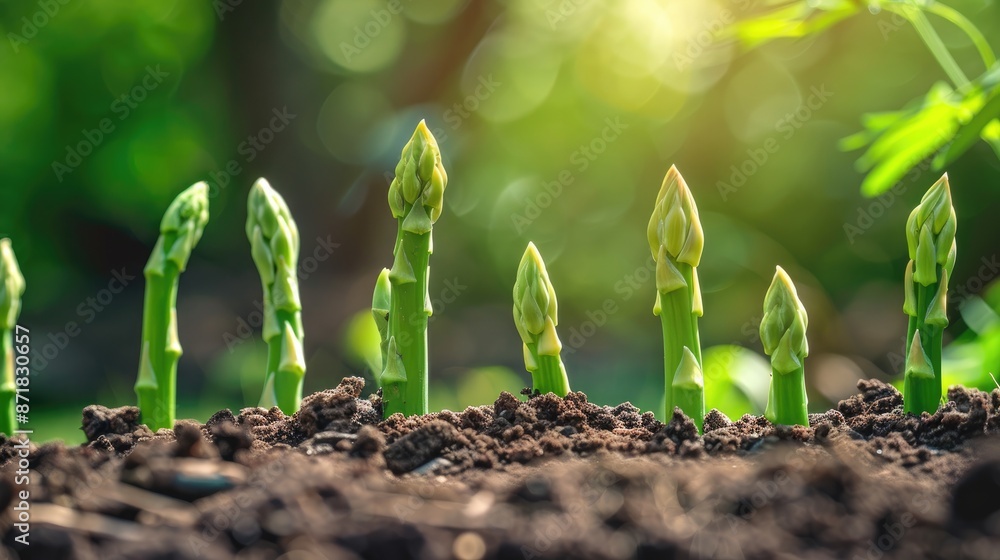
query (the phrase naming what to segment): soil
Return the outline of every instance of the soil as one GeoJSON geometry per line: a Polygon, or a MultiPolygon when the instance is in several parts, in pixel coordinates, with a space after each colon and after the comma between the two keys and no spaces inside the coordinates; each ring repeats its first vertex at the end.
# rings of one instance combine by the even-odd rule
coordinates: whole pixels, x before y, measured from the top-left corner
{"type": "Polygon", "coordinates": [[[87,407],[82,414],[85,445],[29,444],[30,487],[16,484],[20,457],[14,440],[0,442],[0,525],[6,557],[14,559],[238,559],[242,560],[385,559],[696,559],[1000,559],[1000,393],[952,388],[946,405],[934,415],[903,415],[899,391],[876,380],[859,382],[859,394],[839,403],[837,409],[810,417],[810,427],[777,427],[751,414],[734,421],[713,410],[705,420],[703,437],[678,410],[667,425],[627,403],[614,407],[591,405],[584,394],[533,396],[525,402],[503,392],[493,405],[382,421],[379,396],[362,399],[363,380],[350,377],[334,389],[310,395],[295,416],[258,408],[218,412],[204,426],[187,420],[154,434],[140,424],[137,408],[87,407]],[[29,547],[18,543],[19,491],[30,489],[29,547]]]}

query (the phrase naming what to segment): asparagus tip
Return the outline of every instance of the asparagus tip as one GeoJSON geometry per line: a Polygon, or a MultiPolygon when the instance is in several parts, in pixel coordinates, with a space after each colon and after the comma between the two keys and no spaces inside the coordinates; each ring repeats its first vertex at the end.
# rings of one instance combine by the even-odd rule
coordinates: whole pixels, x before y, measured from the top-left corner
{"type": "Polygon", "coordinates": [[[782,267],[777,266],[776,271],[765,297],[763,310],[764,316],[760,326],[760,335],[766,353],[771,356],[772,368],[779,372],[786,373],[802,367],[802,359],[808,355],[808,342],[806,336],[808,321],[807,313],[797,293],[794,283],[782,267]]]}
{"type": "Polygon", "coordinates": [[[647,237],[653,257],[657,256],[660,247],[664,247],[669,255],[677,261],[695,267],[699,265],[704,245],[704,235],[697,207],[690,189],[676,167],[672,165],[663,180],[655,202],[654,209],[647,228],[647,237]]]}

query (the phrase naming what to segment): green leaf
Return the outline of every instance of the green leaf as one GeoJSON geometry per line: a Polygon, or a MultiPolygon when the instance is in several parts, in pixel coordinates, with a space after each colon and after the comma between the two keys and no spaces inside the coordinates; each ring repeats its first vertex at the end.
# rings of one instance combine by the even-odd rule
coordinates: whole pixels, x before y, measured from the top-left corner
{"type": "Polygon", "coordinates": [[[993,90],[989,99],[975,115],[975,116],[959,129],[950,145],[935,158],[933,163],[936,170],[940,170],[954,161],[974,145],[981,137],[988,142],[1000,127],[1000,122],[995,120],[1000,116],[1000,88],[993,90]],[[995,123],[989,132],[984,135],[984,130],[990,123],[995,123]]]}

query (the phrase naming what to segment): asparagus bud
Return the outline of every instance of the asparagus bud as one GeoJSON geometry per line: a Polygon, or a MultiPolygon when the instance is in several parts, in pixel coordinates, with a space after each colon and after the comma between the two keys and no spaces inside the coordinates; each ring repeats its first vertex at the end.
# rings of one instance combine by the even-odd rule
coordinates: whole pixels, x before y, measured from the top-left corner
{"type": "Polygon", "coordinates": [[[377,279],[373,294],[372,307],[371,312],[380,336],[381,357],[380,370],[384,367],[387,362],[387,355],[389,339],[388,334],[388,329],[391,300],[391,285],[389,279],[389,269],[383,268],[377,279]]]}
{"type": "Polygon", "coordinates": [[[907,360],[904,373],[904,411],[918,414],[925,411],[934,412],[938,407],[942,394],[941,359],[943,329],[948,325],[947,310],[948,281],[953,271],[956,257],[956,238],[957,220],[952,201],[948,177],[945,173],[924,195],[907,220],[906,233],[909,260],[904,275],[904,311],[909,317],[907,344],[907,360]]]}
{"type": "Polygon", "coordinates": [[[161,222],[160,235],[144,270],[146,285],[144,300],[140,364],[135,389],[144,421],[153,430],[173,427],[176,403],[176,368],[182,350],[177,335],[176,312],[176,300],[179,276],[186,268],[191,253],[201,237],[209,217],[208,184],[199,182],[179,194],[169,206],[161,222]]]}
{"type": "MultiPolygon", "coordinates": [[[[647,229],[647,237],[652,255],[656,261],[656,285],[657,291],[653,312],[661,318],[664,343],[665,414],[668,420],[675,406],[681,404],[674,396],[674,377],[681,365],[686,348],[701,367],[701,350],[697,319],[704,314],[697,271],[704,245],[704,236],[696,204],[689,188],[675,166],[671,166],[661,185],[647,229]]],[[[698,398],[688,395],[682,410],[700,424],[704,411],[704,390],[698,404],[698,398]]]]}
{"type": "Polygon", "coordinates": [[[387,355],[382,368],[391,367],[391,371],[384,370],[379,380],[383,393],[383,409],[386,416],[398,411],[406,415],[427,413],[428,366],[427,361],[427,324],[431,310],[428,293],[429,257],[432,250],[432,228],[443,211],[443,198],[447,180],[438,144],[422,120],[403,150],[387,195],[392,215],[398,219],[398,226],[393,265],[388,275],[391,286],[386,352],[392,354],[390,347],[395,343],[396,356],[387,355]]]}
{"type": "Polygon", "coordinates": [[[17,387],[15,377],[14,346],[14,333],[21,307],[21,298],[25,290],[25,283],[9,239],[0,239],[0,432],[10,437],[18,427],[16,411],[17,387]]]}
{"type": "Polygon", "coordinates": [[[804,375],[804,359],[808,354],[808,342],[806,336],[808,321],[806,311],[798,297],[796,288],[787,274],[779,265],[765,297],[763,309],[764,314],[760,327],[760,334],[765,352],[770,356],[772,367],[771,389],[765,415],[772,423],[779,424],[808,426],[807,399],[804,375]]]}
{"type": "Polygon", "coordinates": [[[297,266],[300,244],[297,227],[283,198],[261,177],[255,183],[249,193],[246,232],[251,245],[251,254],[262,280],[264,305],[263,338],[268,346],[268,359],[264,388],[259,405],[268,408],[277,406],[288,415],[299,409],[306,366],[303,351],[303,328],[301,320],[301,306],[297,276],[297,266]]]}
{"type": "Polygon", "coordinates": [[[532,375],[534,389],[542,394],[551,392],[564,397],[570,390],[567,375],[560,354],[562,346],[557,334],[558,314],[556,295],[548,276],[544,261],[534,244],[530,241],[519,265],[513,291],[513,313],[515,325],[522,339],[525,367],[532,375]]]}
{"type": "Polygon", "coordinates": [[[682,359],[674,376],[672,384],[672,388],[675,405],[687,414],[695,423],[699,431],[702,430],[705,413],[704,382],[702,369],[695,356],[686,346],[683,350],[682,359]]]}

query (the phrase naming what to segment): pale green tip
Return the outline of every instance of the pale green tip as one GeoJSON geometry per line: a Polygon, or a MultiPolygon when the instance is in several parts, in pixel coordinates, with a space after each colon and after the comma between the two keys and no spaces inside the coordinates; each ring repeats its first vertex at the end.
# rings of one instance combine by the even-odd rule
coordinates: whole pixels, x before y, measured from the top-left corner
{"type": "Polygon", "coordinates": [[[545,264],[535,245],[530,241],[519,265],[513,291],[514,306],[513,311],[515,324],[524,344],[537,344],[541,341],[545,343],[543,348],[539,346],[539,352],[553,355],[558,353],[558,339],[555,334],[555,328],[558,324],[558,312],[555,291],[549,279],[545,264]]]}
{"type": "Polygon", "coordinates": [[[372,306],[373,313],[377,313],[386,315],[390,312],[391,296],[391,283],[389,278],[390,270],[384,267],[377,278],[373,295],[372,306]]]}
{"type": "Polygon", "coordinates": [[[913,276],[914,281],[926,286],[937,282],[937,265],[950,274],[953,270],[956,246],[955,239],[957,224],[947,173],[931,186],[911,213],[907,221],[906,230],[909,258],[915,261],[913,276]]]}
{"type": "Polygon", "coordinates": [[[672,383],[672,387],[677,388],[699,389],[704,387],[703,371],[697,359],[689,348],[686,345],[683,349],[682,357],[674,376],[672,383]]]}
{"type": "Polygon", "coordinates": [[[771,356],[772,368],[779,373],[788,373],[803,367],[802,359],[808,355],[808,342],[806,336],[808,321],[806,310],[799,299],[794,284],[786,272],[779,265],[766,294],[763,307],[764,315],[760,327],[760,336],[766,353],[771,356]]]}
{"type": "Polygon", "coordinates": [[[265,297],[271,297],[270,302],[274,308],[293,312],[301,310],[297,277],[297,269],[300,244],[298,229],[285,202],[279,193],[271,187],[265,179],[261,178],[256,181],[250,190],[247,201],[248,214],[245,229],[251,245],[251,254],[265,287],[265,297]]]}
{"type": "Polygon", "coordinates": [[[171,261],[179,271],[184,271],[191,253],[198,242],[209,219],[209,189],[206,182],[198,182],[180,193],[170,204],[163,217],[160,228],[161,236],[147,266],[148,271],[162,274],[165,261],[171,261]]]}
{"type": "Polygon", "coordinates": [[[658,257],[661,246],[675,261],[697,267],[700,262],[704,245],[704,235],[696,204],[689,188],[675,166],[671,166],[664,179],[657,196],[652,215],[647,228],[647,236],[652,255],[658,257]]]}
{"type": "Polygon", "coordinates": [[[400,160],[395,169],[395,177],[390,186],[388,194],[389,205],[394,217],[403,219],[403,230],[422,235],[429,232],[432,224],[437,221],[443,211],[443,198],[448,178],[442,163],[440,150],[436,140],[422,119],[411,137],[402,150],[400,160]]]}
{"type": "Polygon", "coordinates": [[[21,307],[21,298],[25,290],[26,285],[13,250],[10,239],[0,239],[0,329],[13,329],[16,325],[17,320],[21,307]]]}
{"type": "Polygon", "coordinates": [[[394,336],[389,338],[387,348],[386,363],[379,379],[380,385],[383,386],[393,383],[401,383],[406,382],[407,378],[405,368],[394,336]]]}
{"type": "Polygon", "coordinates": [[[935,376],[931,364],[922,347],[921,340],[920,331],[916,330],[913,337],[906,361],[906,368],[905,375],[915,377],[930,379],[934,379],[935,376]]]}

